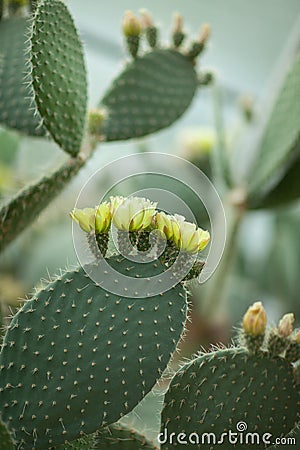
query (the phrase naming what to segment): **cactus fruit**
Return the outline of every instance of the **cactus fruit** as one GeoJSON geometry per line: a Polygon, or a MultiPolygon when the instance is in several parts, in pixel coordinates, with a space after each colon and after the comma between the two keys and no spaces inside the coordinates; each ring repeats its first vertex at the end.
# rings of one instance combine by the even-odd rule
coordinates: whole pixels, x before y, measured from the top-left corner
{"type": "Polygon", "coordinates": [[[94,449],[104,450],[110,448],[117,450],[158,450],[158,448],[145,437],[136,431],[125,426],[124,424],[116,423],[100,430],[96,433],[95,444],[94,449]]]}
{"type": "Polygon", "coordinates": [[[99,110],[105,112],[105,117],[96,134],[106,141],[124,140],[144,136],[167,127],[175,122],[186,110],[192,101],[198,86],[197,74],[195,68],[195,58],[178,50],[180,42],[176,38],[176,46],[171,48],[159,48],[157,44],[157,30],[148,15],[144,11],[144,29],[150,45],[150,51],[141,56],[137,57],[125,67],[124,71],[116,78],[111,87],[100,102],[99,110]]]}
{"type": "MultiPolygon", "coordinates": [[[[156,296],[134,299],[113,294],[91,281],[83,268],[66,273],[40,291],[20,309],[13,319],[6,333],[0,359],[1,380],[0,395],[1,410],[11,432],[21,447],[28,450],[34,446],[40,449],[63,443],[94,432],[100,427],[115,422],[123,415],[129,412],[151,389],[164,370],[179,340],[184,327],[187,311],[185,290],[180,284],[173,288],[156,296]]],[[[116,271],[131,277],[141,277],[145,279],[145,292],[148,282],[147,277],[161,274],[163,270],[159,263],[137,264],[116,255],[106,260],[116,271]]],[[[100,270],[98,266],[89,266],[86,270],[100,270]]]]}
{"type": "Polygon", "coordinates": [[[25,53],[26,46],[25,41],[27,39],[25,35],[28,27],[28,19],[21,17],[6,18],[0,22],[0,123],[26,134],[36,136],[44,136],[47,130],[41,124],[41,119],[40,115],[34,113],[32,102],[30,98],[33,94],[30,93],[30,89],[26,87],[24,70],[26,58],[25,53]]]}
{"type": "Polygon", "coordinates": [[[14,450],[14,443],[12,439],[11,435],[7,428],[5,424],[1,419],[1,415],[0,418],[0,449],[3,450],[14,450]]]}
{"type": "Polygon", "coordinates": [[[29,72],[28,76],[33,87],[35,100],[39,113],[43,119],[43,123],[56,143],[64,150],[74,157],[79,151],[85,126],[87,99],[87,85],[86,72],[82,46],[72,18],[65,4],[57,0],[42,0],[37,6],[34,15],[30,32],[30,62],[28,66],[29,72]]]}
{"type": "Polygon", "coordinates": [[[27,187],[16,195],[17,196],[1,207],[0,212],[0,252],[29,225],[33,222],[40,213],[53,199],[57,194],[61,192],[71,179],[77,174],[81,167],[85,164],[85,160],[78,156],[77,158],[71,159],[65,163],[57,170],[48,176],[44,177],[36,183],[27,187]]]}

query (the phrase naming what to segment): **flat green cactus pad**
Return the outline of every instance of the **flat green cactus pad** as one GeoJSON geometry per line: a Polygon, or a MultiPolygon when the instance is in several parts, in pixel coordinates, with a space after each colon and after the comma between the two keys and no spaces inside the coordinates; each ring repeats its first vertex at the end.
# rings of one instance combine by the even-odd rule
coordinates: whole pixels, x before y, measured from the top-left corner
{"type": "Polygon", "coordinates": [[[2,421],[0,417],[0,449],[3,450],[14,450],[14,444],[11,435],[6,426],[2,421]]]}
{"type": "Polygon", "coordinates": [[[146,437],[134,430],[127,427],[122,424],[116,423],[105,428],[99,431],[96,436],[94,449],[103,450],[111,448],[117,450],[158,450],[158,447],[155,447],[152,443],[148,441],[146,437]]]}
{"type": "Polygon", "coordinates": [[[25,52],[26,47],[25,42],[26,38],[25,34],[28,27],[28,21],[24,18],[9,18],[0,22],[0,123],[8,127],[16,129],[21,132],[29,135],[42,136],[46,134],[46,129],[41,126],[41,116],[34,111],[33,94],[25,82],[25,63],[26,59],[25,52]]]}
{"type": "MultiPolygon", "coordinates": [[[[265,354],[251,355],[244,349],[225,349],[202,356],[183,366],[176,374],[165,397],[165,404],[162,414],[161,440],[163,449],[168,450],[179,447],[173,444],[180,433],[185,433],[185,437],[181,436],[178,438],[187,440],[186,449],[200,448],[195,445],[196,436],[195,431],[198,435],[202,449],[215,449],[219,447],[243,449],[247,447],[246,438],[246,433],[258,433],[261,439],[264,433],[270,433],[274,439],[287,434],[294,428],[299,418],[300,393],[293,376],[293,370],[291,365],[281,358],[272,359],[265,354]],[[217,440],[222,439],[222,433],[237,433],[244,428],[244,441],[238,441],[234,447],[229,443],[228,434],[223,436],[223,444],[218,444],[217,440]],[[175,433],[171,444],[170,439],[171,433],[175,433]],[[214,432],[214,436],[207,435],[214,432]]],[[[266,448],[261,440],[259,444],[255,441],[255,450],[266,448]]]]}
{"type": "Polygon", "coordinates": [[[65,4],[57,0],[42,0],[37,7],[33,20],[30,39],[31,43],[31,72],[35,98],[38,110],[43,119],[43,123],[56,143],[64,150],[74,156],[79,152],[85,126],[87,99],[87,80],[82,45],[77,33],[73,20],[65,4]]]}
{"type": "MultiPolygon", "coordinates": [[[[72,272],[66,273],[37,294],[20,309],[13,319],[6,334],[0,358],[0,407],[11,431],[22,448],[27,449],[58,445],[96,431],[100,427],[113,423],[131,410],[151,389],[164,370],[181,336],[186,318],[186,295],[183,287],[179,285],[159,295],[142,299],[123,298],[106,291],[92,281],[82,268],[72,272]]],[[[131,275],[153,276],[163,272],[163,267],[154,263],[139,264],[116,257],[112,257],[115,269],[124,274],[130,271],[131,275]]]]}
{"type": "Polygon", "coordinates": [[[128,64],[126,68],[114,82],[112,86],[101,101],[100,107],[106,110],[107,116],[99,132],[106,141],[123,140],[143,136],[167,127],[177,120],[186,110],[190,104],[195,94],[197,86],[197,76],[192,63],[188,58],[177,51],[168,49],[158,49],[150,52],[128,64]]]}

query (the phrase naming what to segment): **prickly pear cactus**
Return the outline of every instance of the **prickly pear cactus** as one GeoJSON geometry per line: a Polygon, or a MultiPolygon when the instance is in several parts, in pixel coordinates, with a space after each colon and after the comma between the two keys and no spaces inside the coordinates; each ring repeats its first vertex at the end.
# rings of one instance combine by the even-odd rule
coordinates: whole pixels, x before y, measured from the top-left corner
{"type": "Polygon", "coordinates": [[[187,57],[172,49],[157,49],[135,60],[126,67],[124,71],[115,81],[112,87],[102,100],[100,107],[105,108],[107,116],[103,123],[102,132],[106,141],[122,140],[146,135],[169,126],[183,114],[190,104],[195,94],[197,86],[197,77],[194,67],[187,57]]]}
{"type": "Polygon", "coordinates": [[[116,78],[111,87],[100,102],[99,109],[103,111],[104,117],[103,121],[99,121],[99,127],[97,132],[105,141],[124,140],[147,135],[171,125],[184,113],[194,98],[198,85],[198,79],[195,64],[195,59],[204,47],[204,41],[199,52],[193,53],[182,51],[173,45],[169,48],[160,48],[156,38],[149,41],[149,32],[152,37],[156,27],[151,24],[146,25],[145,30],[146,37],[150,44],[150,51],[140,56],[138,54],[139,27],[137,19],[130,17],[129,24],[123,26],[127,39],[134,38],[135,45],[134,58],[132,62],[128,63],[123,72],[116,78]]]}
{"type": "Polygon", "coordinates": [[[29,53],[30,59],[28,79],[33,88],[36,105],[45,126],[56,143],[74,157],[79,151],[85,126],[87,99],[87,87],[86,72],[81,41],[80,40],[72,18],[65,4],[58,0],[41,0],[38,4],[34,15],[30,32],[30,49],[29,53]]]}
{"type": "Polygon", "coordinates": [[[125,426],[122,424],[118,423],[109,426],[101,430],[96,434],[94,450],[95,449],[103,450],[111,448],[117,450],[157,450],[159,449],[144,436],[136,431],[125,426]]]}
{"type": "Polygon", "coordinates": [[[0,123],[11,128],[17,129],[21,132],[29,135],[40,136],[45,135],[46,130],[41,124],[41,116],[34,111],[34,105],[31,98],[34,95],[26,85],[25,80],[25,65],[26,57],[25,52],[26,46],[25,42],[27,39],[26,34],[29,24],[28,18],[20,17],[14,17],[5,19],[0,22],[0,123]]]}
{"type": "Polygon", "coordinates": [[[271,348],[258,346],[264,333],[263,328],[257,333],[261,319],[247,317],[248,323],[255,323],[248,328],[244,320],[244,331],[242,335],[241,343],[238,347],[221,349],[202,355],[183,366],[175,375],[165,396],[160,439],[164,450],[176,448],[185,441],[185,448],[195,448],[216,449],[221,443],[227,448],[234,444],[234,448],[244,449],[251,442],[246,440],[248,434],[248,439],[254,439],[255,448],[264,449],[274,443],[275,438],[285,436],[295,428],[299,420],[300,390],[293,373],[293,366],[285,357],[285,348],[291,345],[286,335],[286,345],[282,348],[279,356],[274,356],[271,348]],[[248,347],[243,346],[246,342],[248,342],[248,347]]]}
{"type": "MultiPolygon", "coordinates": [[[[13,319],[5,337],[0,360],[1,378],[0,399],[3,416],[15,438],[23,448],[44,448],[77,438],[82,433],[88,434],[107,424],[115,422],[123,415],[129,412],[149,391],[161,375],[175,349],[183,329],[186,317],[186,293],[181,285],[159,295],[143,299],[124,298],[106,291],[92,281],[82,268],[72,272],[67,272],[38,293],[22,307],[13,319]]],[[[161,267],[152,263],[135,265],[120,257],[112,257],[112,263],[119,273],[128,274],[129,267],[131,276],[152,276],[162,271],[161,267]]]]}

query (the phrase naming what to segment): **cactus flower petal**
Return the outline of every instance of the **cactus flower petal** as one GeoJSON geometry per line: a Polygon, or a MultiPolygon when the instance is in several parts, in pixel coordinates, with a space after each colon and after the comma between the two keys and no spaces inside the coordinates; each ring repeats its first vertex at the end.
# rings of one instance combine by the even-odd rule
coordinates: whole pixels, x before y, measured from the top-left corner
{"type": "Polygon", "coordinates": [[[70,213],[71,218],[80,226],[82,230],[88,233],[95,229],[95,209],[93,208],[88,208],[80,209],[74,208],[70,213]]]}

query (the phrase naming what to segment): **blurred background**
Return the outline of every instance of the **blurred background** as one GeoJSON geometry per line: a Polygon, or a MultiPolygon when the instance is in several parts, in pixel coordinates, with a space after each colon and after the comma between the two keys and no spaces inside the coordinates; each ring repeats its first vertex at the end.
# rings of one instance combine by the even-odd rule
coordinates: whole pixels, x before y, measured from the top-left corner
{"type": "MultiPolygon", "coordinates": [[[[171,29],[173,13],[177,11],[182,14],[186,31],[196,39],[202,23],[210,23],[212,34],[199,68],[213,70],[217,84],[200,89],[186,114],[175,125],[150,137],[133,141],[101,144],[88,164],[62,194],[41,214],[38,220],[0,255],[0,303],[3,317],[43,279],[47,279],[61,268],[75,266],[77,262],[72,240],[70,212],[82,187],[95,170],[119,157],[134,153],[150,151],[169,153],[188,159],[210,176],[209,155],[216,144],[216,126],[222,126],[227,151],[231,156],[233,168],[240,180],[254,156],[251,144],[259,124],[263,121],[279,81],[299,43],[300,29],[300,4],[298,0],[251,0],[226,0],[190,0],[186,2],[175,0],[143,2],[139,0],[121,0],[114,2],[87,0],[68,0],[69,5],[84,43],[89,80],[89,106],[95,107],[114,77],[120,72],[127,58],[120,29],[123,12],[129,9],[137,13],[142,8],[147,8],[160,27],[161,41],[168,41],[171,29]]],[[[188,324],[189,332],[181,350],[183,356],[189,356],[202,347],[208,348],[210,343],[229,343],[232,336],[232,326],[238,327],[242,315],[250,304],[259,300],[264,303],[269,318],[275,323],[283,313],[294,311],[298,326],[300,322],[300,273],[300,201],[295,201],[283,207],[246,212],[237,232],[235,253],[227,270],[226,281],[222,290],[222,308],[208,320],[201,308],[203,295],[216,275],[203,286],[192,285],[193,298],[192,324],[188,324]]],[[[66,157],[54,143],[37,138],[28,138],[0,127],[0,200],[4,202],[21,188],[59,165],[66,157]]],[[[190,205],[201,227],[210,227],[201,208],[187,192],[183,197],[190,205]]],[[[138,190],[143,187],[137,179],[131,189],[138,190]]],[[[109,183],[110,175],[108,170],[102,183],[109,183]]]]}

